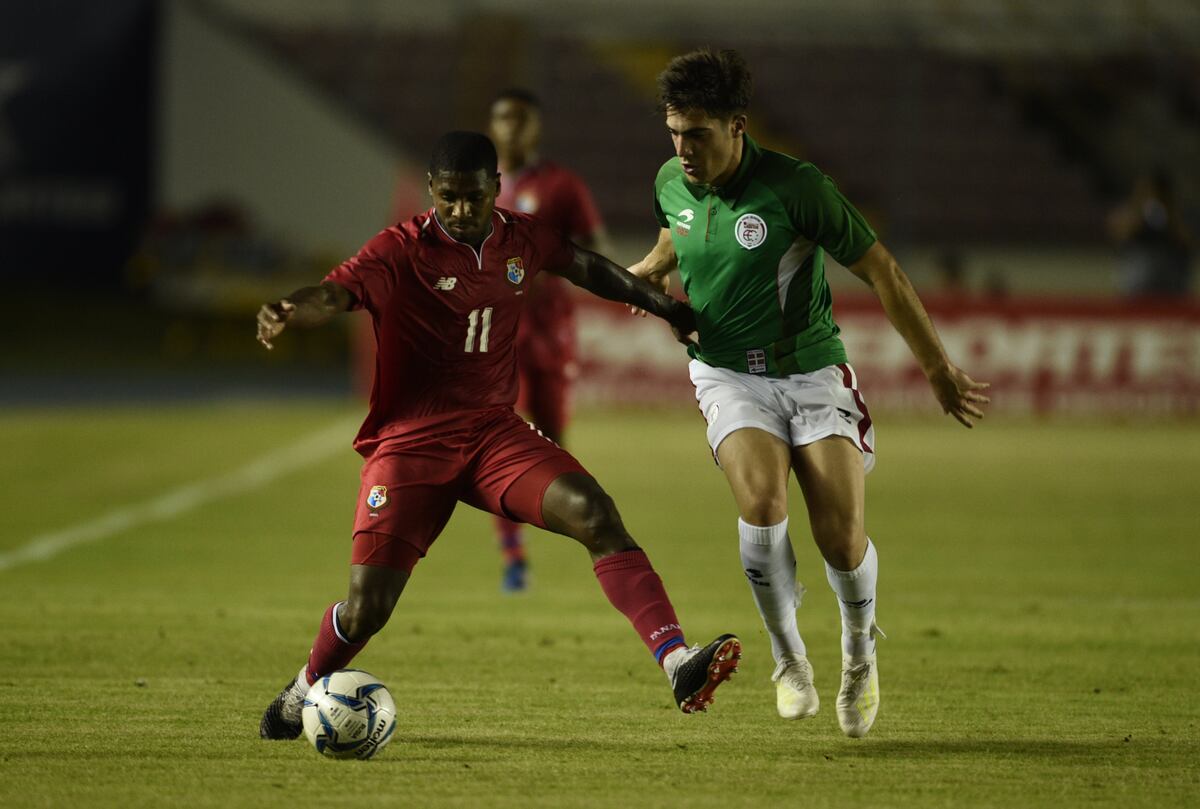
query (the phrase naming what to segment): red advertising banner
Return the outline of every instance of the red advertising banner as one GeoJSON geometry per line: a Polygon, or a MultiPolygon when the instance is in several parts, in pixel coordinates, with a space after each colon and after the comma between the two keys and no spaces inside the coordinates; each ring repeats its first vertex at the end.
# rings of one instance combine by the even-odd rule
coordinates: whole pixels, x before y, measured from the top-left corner
{"type": "MultiPolygon", "coordinates": [[[[1200,409],[1200,304],[1027,298],[990,301],[931,299],[925,302],[952,359],[974,377],[991,383],[992,409],[997,412],[1156,415],[1195,415],[1200,409]]],[[[581,297],[578,310],[580,375],[575,396],[580,404],[675,404],[694,401],[686,370],[686,355],[660,321],[632,317],[626,308],[581,297]]],[[[870,405],[874,408],[936,412],[937,407],[922,373],[874,298],[841,295],[834,308],[851,361],[870,405]]]]}

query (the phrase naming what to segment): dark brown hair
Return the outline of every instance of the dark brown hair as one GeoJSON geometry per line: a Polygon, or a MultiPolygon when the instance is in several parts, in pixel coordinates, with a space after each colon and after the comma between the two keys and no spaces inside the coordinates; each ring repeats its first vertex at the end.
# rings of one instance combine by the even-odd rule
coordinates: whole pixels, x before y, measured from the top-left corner
{"type": "Polygon", "coordinates": [[[752,93],[752,77],[747,64],[737,51],[728,49],[714,53],[706,47],[674,58],[657,78],[658,95],[657,102],[659,111],[664,113],[668,110],[684,111],[701,110],[711,117],[728,118],[745,112],[749,105],[752,93]]]}

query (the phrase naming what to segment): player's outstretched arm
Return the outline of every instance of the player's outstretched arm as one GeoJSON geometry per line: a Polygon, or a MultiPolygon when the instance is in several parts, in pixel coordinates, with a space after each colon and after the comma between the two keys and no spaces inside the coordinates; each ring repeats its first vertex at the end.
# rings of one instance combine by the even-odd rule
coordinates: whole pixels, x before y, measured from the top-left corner
{"type": "Polygon", "coordinates": [[[599,254],[575,246],[573,261],[564,268],[547,268],[552,272],[562,277],[602,298],[632,305],[667,321],[679,341],[689,345],[694,342],[695,316],[690,306],[670,296],[644,279],[635,275],[599,254]]]}
{"type": "MultiPolygon", "coordinates": [[[[660,232],[656,244],[645,258],[629,268],[629,272],[639,277],[645,278],[651,284],[665,293],[669,290],[669,275],[676,267],[678,262],[669,229],[663,228],[660,232]]],[[[644,317],[647,313],[644,309],[635,306],[631,308],[633,314],[644,317]]]]}
{"type": "Polygon", "coordinates": [[[304,328],[309,328],[324,324],[336,314],[347,311],[353,303],[353,297],[349,291],[337,284],[327,281],[318,286],[305,287],[276,302],[264,304],[257,313],[257,338],[268,350],[273,348],[272,340],[276,337],[289,325],[304,328]]]}
{"type": "Polygon", "coordinates": [[[951,363],[930,318],[906,275],[886,248],[877,241],[862,257],[850,267],[850,271],[866,283],[879,298],[890,321],[909,346],[919,363],[944,411],[969,428],[984,415],[981,407],[990,401],[982,392],[990,385],[972,380],[966,373],[951,363]]]}

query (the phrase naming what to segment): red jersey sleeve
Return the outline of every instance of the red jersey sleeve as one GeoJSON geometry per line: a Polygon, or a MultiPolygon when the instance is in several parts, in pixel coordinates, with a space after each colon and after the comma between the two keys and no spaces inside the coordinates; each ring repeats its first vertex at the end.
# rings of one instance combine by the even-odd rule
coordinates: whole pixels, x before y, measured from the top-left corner
{"type": "Polygon", "coordinates": [[[396,268],[401,252],[396,235],[391,228],[376,235],[353,256],[328,273],[324,280],[335,283],[350,291],[355,299],[350,309],[366,309],[370,311],[378,311],[391,294],[396,278],[396,268]]]}
{"type": "Polygon", "coordinates": [[[527,217],[526,221],[533,254],[533,273],[538,274],[546,271],[555,272],[566,268],[574,261],[575,247],[568,237],[556,229],[535,218],[527,217]]]}
{"type": "Polygon", "coordinates": [[[570,213],[568,233],[575,238],[589,238],[603,227],[603,222],[589,189],[580,177],[569,172],[566,177],[565,189],[571,202],[563,208],[570,213]]]}

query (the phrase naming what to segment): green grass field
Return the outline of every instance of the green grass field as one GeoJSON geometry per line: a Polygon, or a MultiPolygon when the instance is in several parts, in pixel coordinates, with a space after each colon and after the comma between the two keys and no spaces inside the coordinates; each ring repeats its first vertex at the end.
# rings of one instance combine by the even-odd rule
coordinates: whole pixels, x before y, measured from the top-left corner
{"type": "Polygon", "coordinates": [[[374,762],[322,760],[305,742],[265,743],[256,738],[260,711],[303,660],[324,606],[343,594],[358,463],[348,445],[325,460],[189,508],[161,495],[226,474],[356,411],[331,405],[241,405],[0,413],[5,486],[0,492],[0,554],[11,554],[39,536],[154,500],[153,518],[42,561],[16,561],[0,572],[0,806],[101,806],[723,807],[736,806],[1186,806],[1200,801],[1200,557],[1195,499],[1200,473],[1200,422],[1145,427],[989,422],[971,434],[947,421],[880,420],[878,468],[868,480],[868,528],[881,549],[881,714],[869,738],[842,738],[833,710],[839,661],[837,609],[795,496],[792,530],[808,595],[800,616],[824,705],[816,719],[790,724],[775,717],[770,652],[738,564],[734,510],[694,414],[582,415],[571,433],[573,449],[618,501],[627,524],[657,564],[692,641],[734,630],[746,644],[742,669],[707,715],[685,716],[672,707],[667,684],[623,618],[606,604],[582,548],[541,532],[532,536],[533,590],[521,597],[502,596],[489,518],[464,506],[416,573],[390,624],[356,662],[389,683],[399,707],[398,737],[374,762]]]}

